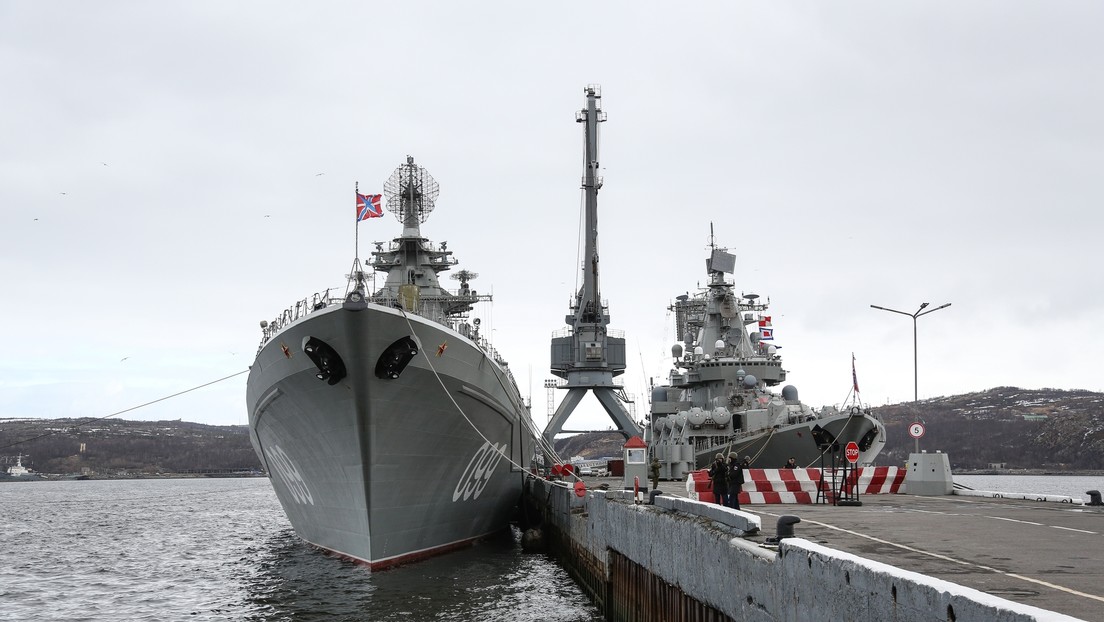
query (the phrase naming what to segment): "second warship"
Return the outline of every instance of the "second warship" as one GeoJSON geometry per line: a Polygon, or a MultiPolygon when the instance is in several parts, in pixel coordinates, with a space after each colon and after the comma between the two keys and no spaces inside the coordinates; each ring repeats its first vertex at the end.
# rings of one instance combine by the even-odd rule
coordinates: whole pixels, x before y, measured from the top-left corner
{"type": "Polygon", "coordinates": [[[885,425],[872,410],[856,404],[841,410],[830,407],[817,411],[800,401],[796,387],[786,384],[778,394],[771,389],[786,380],[786,371],[773,340],[773,326],[768,311],[769,303],[753,293],[736,293],[734,283],[725,279],[735,271],[736,256],[711,244],[706,266],[709,284],[696,293],[680,295],[668,309],[673,313],[678,341],[672,348],[673,367],[666,384],[652,388],[649,422],[646,437],[660,463],[663,479],[684,479],[689,471],[708,466],[716,454],[735,452],[756,468],[781,468],[792,456],[799,467],[828,467],[839,463],[847,443],[854,440],[860,448],[859,464],[870,464],[885,446],[885,425]]]}

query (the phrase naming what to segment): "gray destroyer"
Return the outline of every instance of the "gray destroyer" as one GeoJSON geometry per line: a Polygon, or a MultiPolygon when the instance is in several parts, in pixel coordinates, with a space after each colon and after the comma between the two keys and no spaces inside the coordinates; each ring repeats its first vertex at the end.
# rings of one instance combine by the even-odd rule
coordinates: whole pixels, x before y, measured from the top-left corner
{"type": "Polygon", "coordinates": [[[457,271],[458,291],[443,289],[437,277],[457,264],[445,242],[436,245],[421,235],[420,226],[434,206],[439,187],[428,173],[408,157],[385,184],[387,207],[403,225],[402,235],[387,243],[377,242],[366,272],[355,258],[345,295],[318,294],[300,301],[271,322],[262,322],[263,338],[246,383],[251,442],[297,535],[312,544],[377,570],[458,548],[509,526],[536,442],[531,419],[508,366],[480,331],[480,319],[471,315],[477,304],[492,299],[471,289],[472,272],[457,271]],[[383,284],[375,287],[374,272],[386,275],[383,284]]]}
{"type": "Polygon", "coordinates": [[[670,307],[680,341],[672,347],[673,366],[666,385],[652,388],[650,417],[646,437],[661,465],[661,477],[684,480],[688,471],[707,467],[717,453],[737,452],[741,458],[750,455],[752,468],[780,468],[792,456],[800,467],[828,467],[839,463],[848,442],[855,441],[860,448],[859,463],[869,465],[885,446],[885,425],[870,409],[856,405],[840,410],[830,407],[818,412],[800,401],[795,386],[785,385],[778,394],[771,389],[787,380],[778,348],[769,343],[772,330],[767,301],[752,293],[736,294],[734,284],[724,276],[735,272],[735,255],[713,245],[706,261],[708,284],[694,295],[680,295],[670,307]]]}

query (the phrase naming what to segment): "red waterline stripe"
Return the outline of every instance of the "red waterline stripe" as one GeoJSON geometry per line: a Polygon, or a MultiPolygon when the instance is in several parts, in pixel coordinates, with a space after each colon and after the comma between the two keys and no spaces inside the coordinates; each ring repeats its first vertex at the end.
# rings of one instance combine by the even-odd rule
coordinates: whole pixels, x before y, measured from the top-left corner
{"type": "Polygon", "coordinates": [[[492,536],[502,530],[496,531],[435,547],[374,561],[366,560],[357,556],[323,546],[305,539],[307,543],[320,549],[330,555],[353,562],[359,565],[366,566],[373,571],[383,570],[437,556],[467,547],[482,539],[492,536]]]}

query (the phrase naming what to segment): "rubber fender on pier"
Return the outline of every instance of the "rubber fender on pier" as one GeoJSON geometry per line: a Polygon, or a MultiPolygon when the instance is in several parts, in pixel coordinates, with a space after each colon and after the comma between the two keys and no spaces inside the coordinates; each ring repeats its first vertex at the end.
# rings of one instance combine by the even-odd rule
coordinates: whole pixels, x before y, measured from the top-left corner
{"type": "Polygon", "coordinates": [[[377,361],[375,368],[376,377],[382,379],[397,379],[409,363],[418,352],[417,345],[410,337],[406,336],[394,342],[386,348],[377,361]]]}
{"type": "Polygon", "coordinates": [[[318,338],[310,336],[304,338],[302,345],[303,350],[319,370],[316,377],[327,382],[331,386],[336,384],[346,376],[346,368],[341,358],[331,346],[318,338]]]}

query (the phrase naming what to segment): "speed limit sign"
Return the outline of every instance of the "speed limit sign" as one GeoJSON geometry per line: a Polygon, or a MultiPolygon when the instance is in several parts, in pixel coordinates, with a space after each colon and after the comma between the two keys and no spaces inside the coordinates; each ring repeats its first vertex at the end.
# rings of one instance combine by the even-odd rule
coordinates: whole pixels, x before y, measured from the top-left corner
{"type": "Polygon", "coordinates": [[[913,422],[909,427],[909,435],[914,438],[918,439],[924,435],[925,431],[924,425],[918,422],[913,422]]]}

